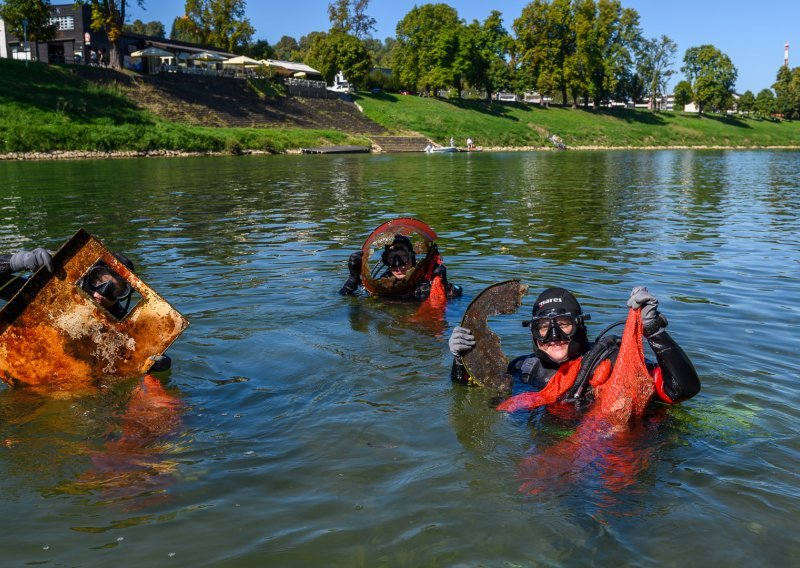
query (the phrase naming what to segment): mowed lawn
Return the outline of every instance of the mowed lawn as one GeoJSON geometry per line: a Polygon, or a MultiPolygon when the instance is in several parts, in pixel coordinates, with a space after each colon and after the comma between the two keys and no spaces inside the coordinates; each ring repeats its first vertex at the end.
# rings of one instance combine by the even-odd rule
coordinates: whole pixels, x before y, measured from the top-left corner
{"type": "Polygon", "coordinates": [[[368,117],[397,133],[420,133],[445,146],[453,136],[458,146],[466,146],[466,137],[471,137],[479,147],[545,147],[553,145],[546,139],[552,134],[558,135],[570,147],[630,147],[711,146],[748,147],[800,146],[800,122],[769,120],[708,114],[701,116],[679,112],[661,112],[621,109],[610,110],[572,109],[552,106],[548,108],[522,103],[488,103],[484,101],[444,100],[408,95],[383,94],[360,94],[356,99],[368,117]]]}

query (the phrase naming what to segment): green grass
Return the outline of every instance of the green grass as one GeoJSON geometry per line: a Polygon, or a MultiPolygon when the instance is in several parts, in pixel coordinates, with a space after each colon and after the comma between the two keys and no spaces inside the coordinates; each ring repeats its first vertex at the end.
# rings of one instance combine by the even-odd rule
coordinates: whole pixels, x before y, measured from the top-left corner
{"type": "MultiPolygon", "coordinates": [[[[57,66],[0,59],[0,153],[63,151],[172,151],[240,153],[249,150],[280,152],[304,147],[344,144],[369,145],[367,136],[352,136],[335,130],[286,128],[207,128],[166,121],[135,105],[119,85],[107,82],[108,70],[85,67],[57,66]]],[[[446,145],[452,135],[462,147],[469,136],[481,147],[552,147],[546,137],[556,133],[571,147],[657,147],[684,146],[767,147],[771,146],[800,147],[800,122],[776,121],[708,115],[700,116],[669,112],[657,113],[630,110],[598,111],[508,103],[489,104],[481,101],[448,101],[405,95],[367,94],[356,97],[367,116],[395,133],[417,132],[446,145]]],[[[249,85],[264,97],[282,96],[269,82],[255,81],[249,85]]]]}
{"type": "MultiPolygon", "coordinates": [[[[354,137],[338,131],[280,128],[217,128],[197,127],[165,121],[138,107],[125,97],[121,88],[112,84],[100,84],[81,78],[73,67],[35,64],[0,59],[0,153],[62,151],[152,151],[161,150],[239,153],[246,150],[280,152],[305,147],[338,144],[370,144],[365,137],[354,137]]],[[[82,74],[96,72],[88,68],[82,68],[82,74]]],[[[261,93],[268,90],[262,84],[261,93]]]]}
{"type": "Polygon", "coordinates": [[[553,107],[548,108],[520,103],[488,103],[481,101],[448,101],[409,95],[379,94],[362,94],[357,98],[366,115],[397,134],[417,132],[446,145],[452,135],[457,145],[464,146],[468,136],[480,147],[552,147],[546,138],[551,134],[558,134],[570,147],[617,147],[722,146],[735,147],[800,146],[800,122],[775,121],[714,115],[698,115],[670,112],[653,113],[645,110],[590,110],[553,107]]]}

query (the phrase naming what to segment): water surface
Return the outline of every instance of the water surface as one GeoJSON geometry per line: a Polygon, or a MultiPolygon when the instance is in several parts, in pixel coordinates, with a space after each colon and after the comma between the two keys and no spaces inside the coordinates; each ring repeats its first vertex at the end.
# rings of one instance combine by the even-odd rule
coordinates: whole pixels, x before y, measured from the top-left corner
{"type": "MultiPolygon", "coordinates": [[[[107,566],[308,566],[729,565],[780,566],[800,563],[798,494],[800,463],[798,365],[800,313],[800,175],[797,152],[755,151],[567,152],[558,153],[308,156],[22,163],[0,162],[0,251],[46,246],[55,249],[81,226],[132,258],[139,274],[192,322],[171,350],[173,369],[148,386],[151,406],[140,406],[143,385],[136,378],[80,397],[43,398],[21,390],[0,390],[0,485],[5,523],[0,548],[4,565],[107,566]],[[690,402],[648,415],[625,446],[636,466],[626,473],[597,465],[532,494],[520,489],[550,448],[570,438],[576,425],[545,416],[507,416],[491,409],[492,393],[450,384],[446,339],[473,297],[486,285],[517,277],[536,289],[559,284],[573,290],[591,315],[590,336],[623,317],[630,287],[645,283],[659,298],[673,335],[690,355],[703,381],[703,391],[690,402]],[[434,226],[452,281],[463,286],[465,297],[449,303],[441,319],[416,318],[416,306],[335,294],[346,277],[346,260],[375,226],[395,216],[415,216],[434,226]]],[[[529,334],[518,324],[534,299],[530,295],[519,315],[492,319],[508,356],[530,351],[529,334]]]]}

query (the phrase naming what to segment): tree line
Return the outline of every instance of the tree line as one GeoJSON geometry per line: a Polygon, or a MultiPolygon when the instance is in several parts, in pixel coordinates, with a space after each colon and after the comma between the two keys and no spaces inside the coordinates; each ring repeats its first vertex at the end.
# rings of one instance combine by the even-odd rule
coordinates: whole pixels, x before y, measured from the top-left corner
{"type": "MultiPolygon", "coordinates": [[[[254,40],[255,31],[245,14],[246,0],[186,0],[184,14],[173,19],[169,37],[260,58],[272,58],[306,63],[319,70],[329,83],[339,70],[357,87],[377,87],[397,91],[406,90],[434,96],[444,93],[457,97],[467,95],[489,99],[498,91],[537,92],[555,104],[596,107],[614,101],[648,102],[650,109],[658,110],[670,78],[675,75],[676,43],[665,35],[653,38],[644,37],[636,10],[623,7],[619,0],[531,0],[507,29],[500,12],[492,9],[483,21],[466,22],[452,6],[443,3],[416,5],[397,24],[394,36],[381,41],[372,37],[376,22],[368,13],[369,0],[333,0],[328,4],[329,30],[314,31],[298,39],[284,35],[273,45],[262,39],[254,40]]],[[[732,108],[764,116],[779,114],[787,118],[800,118],[800,68],[779,68],[772,88],[764,88],[756,95],[747,90],[736,101],[733,93],[738,72],[728,56],[711,44],[687,48],[680,69],[686,77],[674,89],[676,107],[693,101],[700,112],[724,112],[732,108]]],[[[129,0],[77,0],[91,6],[93,29],[104,30],[113,46],[109,54],[112,66],[121,66],[122,54],[115,47],[122,33],[127,31],[164,38],[165,26],[160,22],[125,21],[129,0]]],[[[0,13],[12,33],[21,32],[21,19],[27,18],[30,40],[46,41],[56,33],[49,19],[49,0],[0,0],[0,13]]]]}

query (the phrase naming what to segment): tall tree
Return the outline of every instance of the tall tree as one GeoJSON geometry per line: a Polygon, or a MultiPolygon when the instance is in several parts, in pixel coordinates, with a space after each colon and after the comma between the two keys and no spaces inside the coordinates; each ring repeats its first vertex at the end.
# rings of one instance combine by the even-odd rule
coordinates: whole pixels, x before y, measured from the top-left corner
{"type": "Polygon", "coordinates": [[[728,56],[712,45],[707,44],[701,46],[688,48],[684,56],[684,65],[681,69],[692,84],[692,88],[694,95],[694,101],[697,105],[699,114],[707,107],[723,112],[731,108],[733,100],[732,94],[738,73],[728,56]]]}
{"type": "Polygon", "coordinates": [[[790,70],[787,66],[782,66],[777,74],[776,81],[773,86],[775,93],[774,108],[773,113],[777,112],[788,118],[800,118],[800,66],[790,70]]]}
{"type": "Polygon", "coordinates": [[[643,39],[637,50],[637,73],[642,77],[645,87],[645,92],[648,98],[650,110],[658,110],[657,103],[666,92],[668,79],[675,74],[675,70],[670,68],[674,65],[674,59],[677,52],[677,44],[664,34],[659,39],[643,39]]]}
{"type": "Polygon", "coordinates": [[[185,15],[179,16],[174,19],[170,33],[170,39],[192,43],[202,43],[202,39],[193,23],[189,20],[188,16],[185,15]]]}
{"type": "Polygon", "coordinates": [[[431,93],[446,87],[455,86],[456,78],[455,61],[458,53],[461,31],[464,26],[455,9],[445,4],[427,4],[412,8],[396,26],[397,47],[395,52],[393,69],[404,86],[431,93]]]}
{"type": "Polygon", "coordinates": [[[361,40],[371,37],[371,32],[375,31],[376,27],[376,20],[365,13],[371,0],[336,0],[328,4],[328,9],[329,19],[331,23],[331,33],[340,32],[347,34],[351,34],[361,40]]]}
{"type": "Polygon", "coordinates": [[[348,82],[357,87],[363,86],[372,66],[371,58],[364,43],[353,35],[340,32],[332,32],[331,34],[317,37],[308,52],[307,63],[320,71],[328,83],[332,82],[334,77],[338,71],[342,71],[348,82]]]}
{"type": "Polygon", "coordinates": [[[266,40],[257,40],[257,41],[248,45],[245,52],[246,55],[257,60],[274,58],[274,50],[266,40]]]}
{"type": "Polygon", "coordinates": [[[676,84],[673,94],[674,96],[673,106],[674,110],[682,110],[683,108],[694,100],[694,95],[691,83],[685,79],[676,84]]]}
{"type": "Polygon", "coordinates": [[[249,19],[245,17],[246,0],[185,0],[185,9],[188,26],[196,36],[201,37],[201,43],[212,45],[231,52],[241,52],[249,44],[254,31],[249,19]]]}
{"type": "Polygon", "coordinates": [[[274,51],[274,58],[278,60],[287,61],[292,61],[294,53],[299,50],[299,45],[296,39],[290,36],[284,35],[279,40],[273,47],[274,51]]]}
{"type": "Polygon", "coordinates": [[[568,57],[575,52],[575,37],[573,23],[574,15],[571,8],[571,0],[535,0],[525,6],[520,16],[514,21],[513,29],[517,38],[516,57],[520,86],[524,88],[533,88],[545,95],[559,94],[563,104],[567,99],[566,64],[568,57]]]}
{"type": "Polygon", "coordinates": [[[776,112],[776,97],[772,90],[765,88],[760,91],[756,96],[754,107],[755,107],[755,111],[759,116],[767,118],[776,112]]]}
{"type": "MultiPolygon", "coordinates": [[[[88,4],[91,8],[91,26],[93,30],[105,32],[110,43],[109,56],[109,63],[112,68],[122,69],[122,52],[120,45],[126,14],[126,10],[129,3],[128,0],[76,0],[76,4],[88,4]]],[[[144,0],[135,0],[140,7],[144,7],[144,0]]]]}
{"type": "Polygon", "coordinates": [[[392,64],[393,48],[396,42],[393,37],[388,37],[382,42],[377,39],[370,38],[365,40],[365,45],[372,58],[373,62],[376,67],[391,68],[392,64]]]}
{"type": "Polygon", "coordinates": [[[746,90],[739,98],[737,102],[737,110],[741,113],[752,113],[755,109],[755,96],[750,90],[746,90]]]}
{"type": "Polygon", "coordinates": [[[486,94],[487,100],[491,100],[492,94],[498,89],[510,86],[511,79],[510,69],[507,61],[513,41],[508,32],[503,26],[502,14],[494,9],[482,24],[476,20],[466,27],[462,36],[461,56],[465,64],[465,76],[470,85],[483,88],[486,94]]]}
{"type": "Polygon", "coordinates": [[[50,0],[5,0],[0,6],[0,16],[5,22],[7,30],[24,41],[46,41],[54,37],[56,32],[55,26],[50,23],[50,0]]]}
{"type": "Polygon", "coordinates": [[[164,38],[165,36],[165,31],[164,24],[159,21],[152,21],[145,23],[142,20],[138,19],[130,24],[123,25],[123,30],[127,32],[145,35],[153,37],[164,38]]]}
{"type": "Polygon", "coordinates": [[[610,98],[611,94],[617,91],[618,84],[629,75],[633,61],[632,53],[641,40],[638,14],[635,10],[622,8],[619,0],[578,0],[574,3],[575,49],[573,56],[567,58],[567,78],[574,101],[577,95],[581,95],[586,106],[591,98],[595,108],[610,98]]]}

